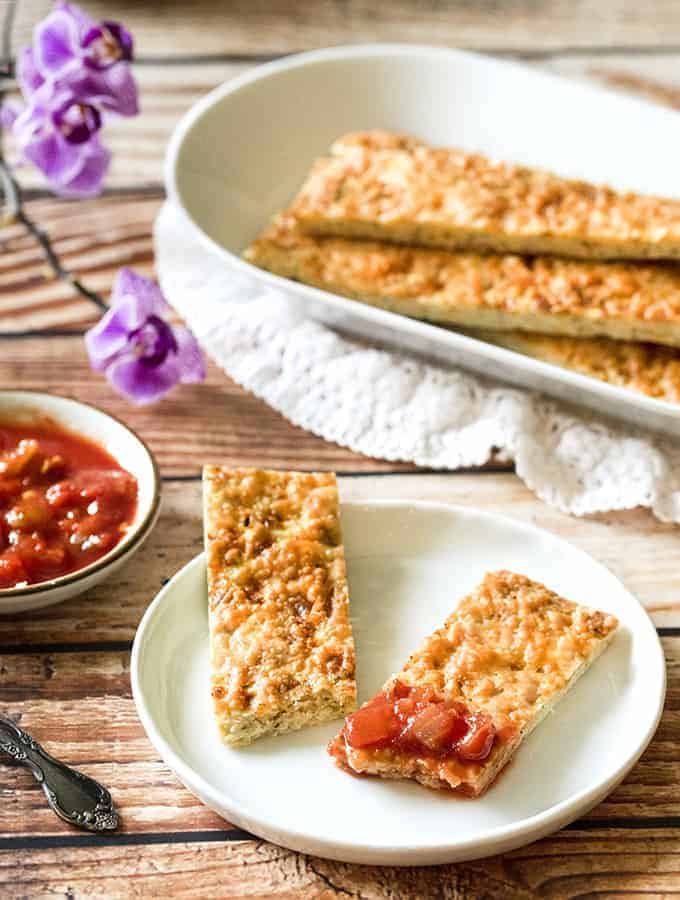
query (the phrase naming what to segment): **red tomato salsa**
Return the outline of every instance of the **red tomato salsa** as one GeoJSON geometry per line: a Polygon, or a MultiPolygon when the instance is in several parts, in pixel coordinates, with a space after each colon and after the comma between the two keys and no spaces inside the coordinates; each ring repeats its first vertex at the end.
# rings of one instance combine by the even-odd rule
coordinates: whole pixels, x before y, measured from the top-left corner
{"type": "Polygon", "coordinates": [[[398,751],[439,758],[454,757],[462,763],[481,762],[488,758],[497,736],[496,730],[488,715],[470,712],[462,702],[442,699],[430,688],[410,687],[397,680],[354,713],[347,717],[343,730],[347,744],[354,749],[380,749],[391,747],[398,751]]]}
{"type": "Polygon", "coordinates": [[[28,423],[0,423],[0,589],[28,585],[47,580],[81,569],[104,555],[122,539],[135,515],[137,500],[137,481],[101,447],[85,438],[64,429],[50,419],[28,423]]]}

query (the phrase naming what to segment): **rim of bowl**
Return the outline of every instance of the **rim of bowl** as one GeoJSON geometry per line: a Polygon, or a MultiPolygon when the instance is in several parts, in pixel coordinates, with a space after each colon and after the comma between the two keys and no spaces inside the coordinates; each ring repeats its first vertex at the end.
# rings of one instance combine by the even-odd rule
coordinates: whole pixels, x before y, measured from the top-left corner
{"type": "MultiPolygon", "coordinates": [[[[41,398],[48,397],[71,402],[109,418],[126,430],[140,445],[151,464],[153,475],[153,495],[148,509],[143,519],[126,533],[121,540],[102,557],[80,569],[52,579],[25,586],[0,589],[0,600],[46,592],[74,583],[99,571],[115,561],[134,547],[147,533],[154,521],[160,505],[161,495],[161,479],[159,467],[151,450],[137,432],[116,416],[96,405],[68,395],[9,388],[0,390],[0,399],[5,395],[9,394],[25,396],[27,400],[33,398],[39,403],[41,398]]],[[[77,429],[67,429],[76,434],[81,434],[77,429]]],[[[115,455],[111,454],[117,462],[115,455]]]]}

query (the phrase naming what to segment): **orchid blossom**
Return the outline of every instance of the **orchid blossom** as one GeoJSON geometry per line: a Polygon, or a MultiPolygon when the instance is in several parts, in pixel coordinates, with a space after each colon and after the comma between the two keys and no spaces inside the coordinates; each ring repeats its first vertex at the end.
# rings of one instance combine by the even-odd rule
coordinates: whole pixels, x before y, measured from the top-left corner
{"type": "Polygon", "coordinates": [[[168,322],[169,307],[157,285],[128,269],[122,269],[118,274],[111,297],[111,308],[86,335],[86,344],[92,368],[104,372],[115,389],[139,405],[151,403],[163,396],[176,384],[202,382],[205,377],[205,366],[201,352],[196,340],[188,329],[168,322]]]}
{"type": "Polygon", "coordinates": [[[137,88],[128,64],[132,58],[133,38],[122,25],[112,22],[98,23],[74,4],[60,2],[36,28],[32,45],[23,51],[17,64],[17,77],[25,102],[21,110],[8,106],[3,113],[2,124],[12,129],[23,160],[36,166],[44,175],[54,191],[62,196],[85,197],[99,194],[110,162],[110,154],[101,142],[100,132],[108,114],[131,116],[138,114],[137,88]]]}

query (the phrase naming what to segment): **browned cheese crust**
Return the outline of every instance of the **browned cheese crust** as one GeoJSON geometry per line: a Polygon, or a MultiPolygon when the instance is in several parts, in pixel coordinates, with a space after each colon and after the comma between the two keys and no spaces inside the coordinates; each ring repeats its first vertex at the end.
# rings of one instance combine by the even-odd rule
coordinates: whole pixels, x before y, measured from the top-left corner
{"type": "Polygon", "coordinates": [[[670,403],[680,403],[680,353],[677,349],[650,344],[611,340],[604,338],[578,338],[542,335],[535,333],[492,331],[469,331],[471,336],[561,367],[670,403]]]}
{"type": "Polygon", "coordinates": [[[224,742],[232,744],[247,743],[264,734],[285,732],[343,716],[354,708],[356,700],[354,643],[348,613],[348,589],[339,518],[336,479],[332,473],[305,473],[231,469],[206,465],[203,476],[208,586],[212,693],[215,715],[224,742]]]}
{"type": "Polygon", "coordinates": [[[617,191],[503,161],[497,162],[457,149],[433,149],[408,136],[375,131],[345,136],[334,143],[331,156],[318,160],[292,207],[305,230],[315,234],[369,238],[449,249],[471,249],[507,253],[548,253],[593,259],[680,259],[680,201],[617,191]]]}
{"type": "Polygon", "coordinates": [[[377,750],[356,750],[347,744],[341,732],[328,749],[339,764],[353,772],[391,778],[412,778],[431,787],[448,788],[477,797],[485,790],[527,736],[603,650],[619,624],[613,615],[590,609],[564,599],[540,583],[506,570],[488,573],[481,584],[460,602],[441,628],[428,637],[395,677],[411,687],[430,687],[447,699],[464,702],[470,710],[490,716],[500,736],[486,762],[476,764],[399,754],[389,747],[377,750]]]}
{"type": "Polygon", "coordinates": [[[680,347],[680,267],[669,264],[600,263],[545,257],[529,259],[513,255],[502,256],[402,247],[371,241],[316,237],[302,233],[294,216],[282,213],[245,252],[245,258],[256,265],[280,275],[384,309],[439,324],[497,330],[516,330],[584,337],[606,336],[618,340],[635,340],[680,347]]]}

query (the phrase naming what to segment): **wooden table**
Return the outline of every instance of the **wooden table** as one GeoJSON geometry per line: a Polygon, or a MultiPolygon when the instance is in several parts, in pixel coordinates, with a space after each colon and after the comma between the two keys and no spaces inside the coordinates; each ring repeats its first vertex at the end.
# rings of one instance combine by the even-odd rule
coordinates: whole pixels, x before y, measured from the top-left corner
{"type": "MultiPolygon", "coordinates": [[[[35,242],[17,225],[0,231],[0,387],[54,390],[91,401],[122,417],[151,444],[164,474],[162,519],[145,547],[115,580],[73,601],[29,615],[0,619],[0,678],[2,709],[15,717],[54,753],[108,784],[123,817],[122,833],[102,838],[81,834],[61,824],[46,808],[41,791],[26,772],[0,764],[0,897],[222,897],[503,898],[596,896],[667,897],[680,892],[680,579],[677,573],[678,533],[641,510],[574,520],[538,502],[509,469],[494,465],[480,471],[435,474],[365,458],[305,433],[230,382],[214,365],[204,385],[183,388],[154,408],[138,410],[121,401],[87,365],[81,333],[98,316],[95,309],[51,275],[35,242]],[[304,857],[254,839],[219,819],[183,789],[147,740],[135,714],[129,679],[130,643],[144,609],[164,582],[201,548],[199,462],[338,470],[344,499],[376,497],[436,498],[502,512],[543,526],[577,544],[611,567],[646,605],[659,628],[668,661],[669,689],[665,712],[656,737],[633,773],[592,813],[560,833],[521,850],[482,861],[430,869],[367,868],[304,857]]],[[[117,267],[128,265],[147,275],[153,272],[151,227],[162,199],[161,160],[165,143],[179,115],[207,90],[264,59],[315,46],[372,40],[424,41],[488,50],[581,78],[590,78],[680,108],[680,6],[672,1],[590,0],[447,2],[300,0],[269,4],[253,0],[138,3],[83,3],[96,16],[124,19],[136,34],[143,116],[112,128],[113,166],[106,193],[98,200],[76,203],[53,199],[29,170],[20,175],[31,194],[28,210],[49,232],[64,261],[92,287],[107,293],[117,267]]],[[[18,44],[48,4],[35,0],[21,7],[14,34],[18,44]]]]}

